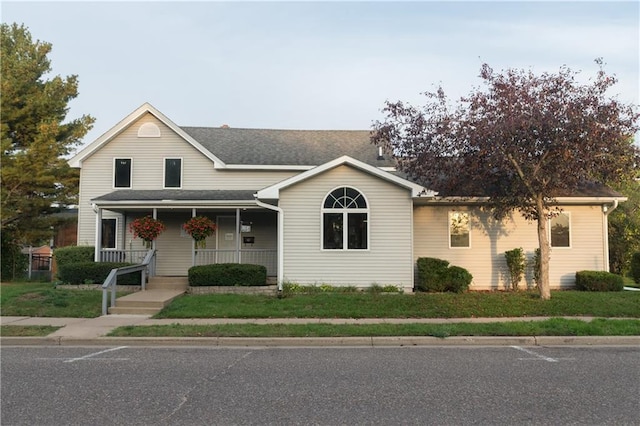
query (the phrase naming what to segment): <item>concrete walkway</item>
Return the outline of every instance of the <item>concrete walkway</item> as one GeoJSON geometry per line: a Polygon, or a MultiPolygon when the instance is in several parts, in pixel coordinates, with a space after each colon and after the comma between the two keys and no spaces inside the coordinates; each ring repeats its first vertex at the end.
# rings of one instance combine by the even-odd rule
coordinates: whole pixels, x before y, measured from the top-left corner
{"type": "MultiPolygon", "coordinates": [[[[147,315],[108,315],[95,318],[56,318],[5,316],[0,318],[0,325],[47,325],[63,327],[46,337],[1,337],[2,345],[114,345],[205,345],[228,346],[368,346],[463,345],[625,345],[640,346],[640,336],[553,336],[473,337],[469,336],[440,338],[424,336],[315,338],[175,338],[171,337],[139,338],[104,337],[112,330],[121,326],[142,326],[180,324],[194,325],[237,324],[432,324],[477,323],[532,321],[544,321],[550,317],[476,318],[369,318],[363,319],[341,318],[335,319],[319,318],[217,319],[152,319],[147,315]]],[[[590,322],[595,317],[562,317],[569,319],[577,319],[590,322]]]]}

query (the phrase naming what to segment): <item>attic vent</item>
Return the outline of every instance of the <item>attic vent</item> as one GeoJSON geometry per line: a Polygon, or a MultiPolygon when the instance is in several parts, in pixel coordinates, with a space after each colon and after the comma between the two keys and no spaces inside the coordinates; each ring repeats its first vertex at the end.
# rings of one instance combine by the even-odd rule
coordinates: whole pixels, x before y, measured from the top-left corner
{"type": "Polygon", "coordinates": [[[227,129],[231,127],[227,124],[224,124],[219,127],[222,128],[227,129]]]}
{"type": "Polygon", "coordinates": [[[141,138],[153,138],[160,137],[161,133],[159,127],[154,123],[148,122],[141,125],[138,131],[137,136],[141,138]]]}

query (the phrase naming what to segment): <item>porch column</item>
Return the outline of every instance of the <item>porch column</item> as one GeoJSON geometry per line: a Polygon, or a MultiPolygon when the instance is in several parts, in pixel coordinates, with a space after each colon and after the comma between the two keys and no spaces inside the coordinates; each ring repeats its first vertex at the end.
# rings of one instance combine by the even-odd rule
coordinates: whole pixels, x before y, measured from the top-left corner
{"type": "Polygon", "coordinates": [[[241,250],[240,239],[240,209],[236,207],[236,244],[237,258],[237,262],[238,264],[242,263],[241,260],[241,255],[240,248],[241,250]]]}
{"type": "MultiPolygon", "coordinates": [[[[195,266],[196,264],[196,255],[195,240],[192,238],[191,237],[192,243],[192,266],[195,266]]],[[[192,208],[192,218],[197,216],[197,210],[196,208],[192,208]]]]}
{"type": "Polygon", "coordinates": [[[94,262],[100,262],[101,243],[102,239],[102,225],[101,227],[102,219],[102,209],[98,207],[96,211],[94,205],[94,209],[96,213],[95,233],[94,256],[94,262]]]}
{"type": "MultiPolygon", "coordinates": [[[[157,208],[153,208],[152,215],[153,219],[156,219],[157,221],[157,208]]],[[[152,249],[155,250],[156,248],[156,240],[155,238],[152,242],[152,249]]]]}

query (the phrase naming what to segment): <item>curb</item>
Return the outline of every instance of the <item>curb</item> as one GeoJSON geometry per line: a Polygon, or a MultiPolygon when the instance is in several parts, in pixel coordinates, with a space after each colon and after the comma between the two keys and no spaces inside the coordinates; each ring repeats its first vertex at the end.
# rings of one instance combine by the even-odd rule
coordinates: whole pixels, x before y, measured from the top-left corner
{"type": "Polygon", "coordinates": [[[102,337],[90,339],[80,339],[69,337],[0,337],[0,346],[109,346],[115,345],[134,346],[202,346],[225,347],[416,347],[459,346],[633,346],[640,347],[640,336],[508,336],[504,337],[482,336],[459,336],[442,338],[426,336],[412,336],[402,337],[394,336],[380,337],[321,337],[306,338],[284,337],[265,338],[237,337],[186,337],[182,338],[166,337],[133,337],[129,338],[115,337],[102,337]]]}

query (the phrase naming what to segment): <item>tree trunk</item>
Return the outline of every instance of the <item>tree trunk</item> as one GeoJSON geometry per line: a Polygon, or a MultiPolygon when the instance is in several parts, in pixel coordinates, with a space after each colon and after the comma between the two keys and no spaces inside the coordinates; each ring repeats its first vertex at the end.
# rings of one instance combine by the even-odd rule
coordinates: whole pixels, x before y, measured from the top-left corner
{"type": "Polygon", "coordinates": [[[536,204],[536,207],[538,219],[538,235],[540,254],[540,276],[538,286],[541,299],[548,300],[552,297],[550,293],[549,272],[550,248],[547,226],[548,222],[546,212],[544,208],[542,197],[538,197],[536,204]]]}

